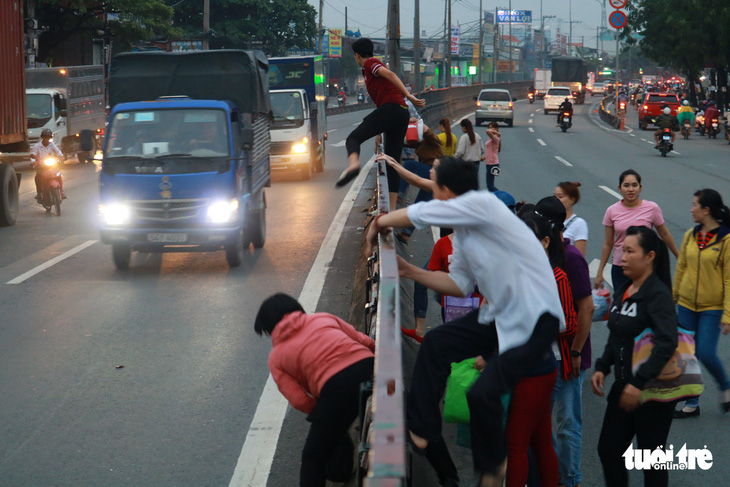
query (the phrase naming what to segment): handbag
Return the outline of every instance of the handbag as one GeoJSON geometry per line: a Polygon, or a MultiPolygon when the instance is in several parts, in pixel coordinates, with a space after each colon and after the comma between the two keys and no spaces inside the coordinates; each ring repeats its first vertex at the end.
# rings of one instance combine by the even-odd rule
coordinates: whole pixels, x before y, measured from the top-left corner
{"type": "MultiPolygon", "coordinates": [[[[657,377],[649,381],[641,392],[640,403],[651,401],[660,402],[670,402],[687,398],[700,396],[704,390],[704,385],[700,365],[695,353],[695,347],[694,332],[678,326],[678,345],[672,357],[667,363],[657,377]]],[[[654,347],[655,337],[652,328],[646,328],[635,338],[632,359],[632,374],[636,374],[640,366],[648,360],[654,347]]]]}
{"type": "Polygon", "coordinates": [[[470,294],[466,297],[444,296],[444,324],[462,317],[474,310],[479,308],[480,302],[479,298],[470,294]]]}

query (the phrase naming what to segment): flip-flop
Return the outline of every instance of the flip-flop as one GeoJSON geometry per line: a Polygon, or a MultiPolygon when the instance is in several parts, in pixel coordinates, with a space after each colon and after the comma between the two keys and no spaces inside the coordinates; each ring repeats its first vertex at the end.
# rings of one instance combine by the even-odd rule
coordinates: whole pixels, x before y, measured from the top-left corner
{"type": "Polygon", "coordinates": [[[351,181],[356,177],[357,177],[360,171],[360,167],[353,169],[347,169],[343,172],[339,178],[336,183],[336,187],[343,187],[351,181]]]}

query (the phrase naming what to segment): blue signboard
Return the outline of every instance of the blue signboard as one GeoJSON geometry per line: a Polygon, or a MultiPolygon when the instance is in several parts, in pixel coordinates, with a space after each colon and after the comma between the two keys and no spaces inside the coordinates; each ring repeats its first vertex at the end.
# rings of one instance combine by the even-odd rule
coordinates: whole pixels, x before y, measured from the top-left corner
{"type": "Polygon", "coordinates": [[[497,22],[500,23],[525,24],[532,24],[532,10],[497,10],[497,22]]]}

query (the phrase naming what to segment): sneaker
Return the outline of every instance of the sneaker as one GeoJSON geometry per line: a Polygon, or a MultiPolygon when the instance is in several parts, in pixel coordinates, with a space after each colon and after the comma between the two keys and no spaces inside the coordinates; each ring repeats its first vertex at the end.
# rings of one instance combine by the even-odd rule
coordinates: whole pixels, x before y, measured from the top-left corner
{"type": "Polygon", "coordinates": [[[700,407],[698,406],[694,408],[690,407],[686,407],[681,410],[676,410],[673,415],[674,419],[683,419],[691,417],[700,416],[700,407]],[[686,410],[691,409],[691,412],[686,410]]]}

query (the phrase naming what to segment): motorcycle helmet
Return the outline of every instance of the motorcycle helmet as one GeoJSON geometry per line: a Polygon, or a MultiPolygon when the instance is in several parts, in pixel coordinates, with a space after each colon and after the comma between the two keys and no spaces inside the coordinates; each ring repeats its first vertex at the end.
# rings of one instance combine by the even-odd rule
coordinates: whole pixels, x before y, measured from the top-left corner
{"type": "Polygon", "coordinates": [[[567,102],[571,101],[569,99],[569,98],[566,97],[564,101],[567,102]]]}
{"type": "Polygon", "coordinates": [[[689,105],[689,101],[687,100],[683,100],[682,103],[683,106],[687,106],[689,105]]]}
{"type": "Polygon", "coordinates": [[[53,136],[53,134],[51,130],[49,129],[44,129],[41,133],[41,137],[48,137],[52,138],[53,136]]]}
{"type": "Polygon", "coordinates": [[[669,107],[665,107],[663,110],[663,112],[665,115],[669,115],[671,113],[671,109],[669,107]]]}

